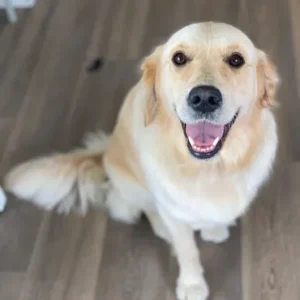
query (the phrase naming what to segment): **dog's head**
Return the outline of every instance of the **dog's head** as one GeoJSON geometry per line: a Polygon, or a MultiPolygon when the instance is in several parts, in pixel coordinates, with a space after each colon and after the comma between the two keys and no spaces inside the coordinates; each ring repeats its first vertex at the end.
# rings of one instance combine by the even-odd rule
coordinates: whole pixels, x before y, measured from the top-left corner
{"type": "Polygon", "coordinates": [[[187,146],[191,154],[198,159],[208,159],[218,154],[221,149],[226,147],[226,140],[236,120],[248,114],[253,107],[258,105],[261,109],[271,107],[274,103],[274,98],[278,81],[278,77],[273,65],[264,53],[256,48],[247,36],[239,30],[229,25],[218,23],[201,23],[187,26],[174,34],[164,45],[158,47],[150,56],[146,58],[142,66],[144,82],[153,90],[153,99],[149,99],[146,110],[146,126],[155,120],[159,101],[163,102],[163,107],[175,118],[181,123],[183,132],[186,138],[187,146]]]}

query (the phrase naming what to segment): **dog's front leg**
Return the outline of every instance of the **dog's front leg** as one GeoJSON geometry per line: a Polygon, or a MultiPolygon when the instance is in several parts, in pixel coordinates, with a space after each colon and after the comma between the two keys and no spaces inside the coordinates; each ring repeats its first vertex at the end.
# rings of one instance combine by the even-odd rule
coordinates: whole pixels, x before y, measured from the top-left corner
{"type": "Polygon", "coordinates": [[[200,259],[200,254],[194,238],[194,233],[191,227],[174,218],[167,212],[162,209],[161,208],[160,213],[163,221],[169,230],[171,238],[171,242],[177,258],[179,266],[179,274],[176,291],[178,300],[206,300],[209,294],[209,290],[203,274],[203,270],[200,259]]]}

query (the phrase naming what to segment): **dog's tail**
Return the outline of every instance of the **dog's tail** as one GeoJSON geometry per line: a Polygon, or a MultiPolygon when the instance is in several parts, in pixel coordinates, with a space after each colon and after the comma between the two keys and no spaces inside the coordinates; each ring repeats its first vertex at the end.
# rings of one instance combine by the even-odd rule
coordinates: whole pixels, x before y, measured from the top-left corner
{"type": "Polygon", "coordinates": [[[108,141],[108,136],[100,132],[101,133],[91,134],[87,136],[84,142],[85,148],[77,150],[71,153],[54,155],[31,160],[21,164],[12,169],[5,178],[4,183],[5,189],[19,198],[30,201],[43,208],[49,210],[56,210],[61,213],[68,213],[72,210],[85,215],[90,205],[101,206],[105,200],[105,195],[109,184],[107,178],[103,162],[103,154],[108,141]]]}

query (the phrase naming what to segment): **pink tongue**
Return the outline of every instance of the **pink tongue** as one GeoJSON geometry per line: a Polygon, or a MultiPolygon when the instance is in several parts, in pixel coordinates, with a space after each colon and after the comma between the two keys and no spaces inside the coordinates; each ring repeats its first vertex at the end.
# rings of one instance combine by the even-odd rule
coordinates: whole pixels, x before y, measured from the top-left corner
{"type": "Polygon", "coordinates": [[[188,125],[190,124],[186,124],[186,132],[187,136],[191,137],[194,141],[197,146],[211,146],[216,138],[222,139],[220,138],[223,136],[224,130],[224,126],[216,125],[212,124],[209,122],[205,121],[201,121],[200,123],[194,124],[188,125]]]}

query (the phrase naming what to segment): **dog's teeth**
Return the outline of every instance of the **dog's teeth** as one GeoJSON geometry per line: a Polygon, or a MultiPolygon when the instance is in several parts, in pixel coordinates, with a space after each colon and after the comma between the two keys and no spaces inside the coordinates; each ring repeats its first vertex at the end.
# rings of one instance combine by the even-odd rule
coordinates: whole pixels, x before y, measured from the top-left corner
{"type": "Polygon", "coordinates": [[[195,142],[194,141],[191,137],[188,137],[188,139],[191,145],[194,146],[195,142]]]}
{"type": "Polygon", "coordinates": [[[204,153],[211,152],[213,149],[214,151],[215,146],[214,145],[208,146],[198,146],[193,143],[192,147],[195,151],[204,153]]]}
{"type": "Polygon", "coordinates": [[[217,136],[213,142],[213,146],[215,147],[219,141],[221,139],[218,137],[217,136]]]}

